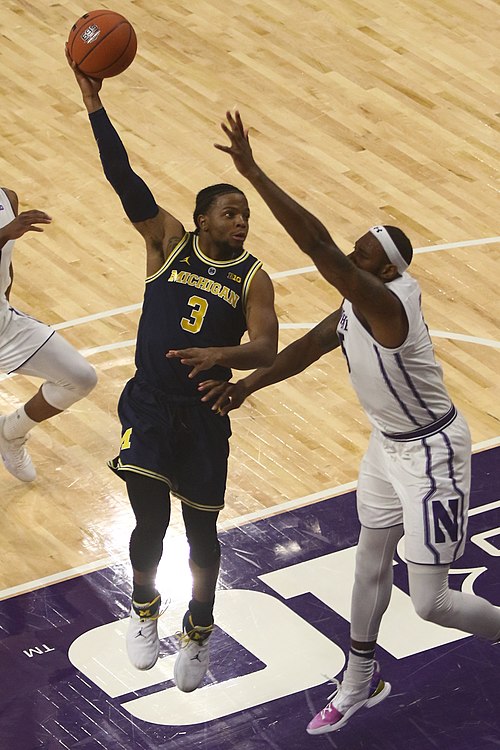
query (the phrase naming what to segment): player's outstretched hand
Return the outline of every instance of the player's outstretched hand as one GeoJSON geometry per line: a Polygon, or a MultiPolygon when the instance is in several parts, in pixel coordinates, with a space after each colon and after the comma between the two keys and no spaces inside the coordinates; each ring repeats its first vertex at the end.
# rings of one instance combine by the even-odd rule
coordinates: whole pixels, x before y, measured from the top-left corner
{"type": "Polygon", "coordinates": [[[75,62],[70,57],[67,44],[65,46],[65,54],[67,61],[73,72],[80,88],[84,99],[92,99],[93,97],[97,97],[102,86],[102,80],[88,77],[79,70],[75,62]]]}
{"type": "Polygon", "coordinates": [[[171,350],[166,353],[166,358],[178,358],[182,364],[193,367],[188,377],[193,378],[202,371],[210,369],[217,364],[218,356],[221,348],[213,347],[202,348],[197,347],[180,350],[171,350]]]}
{"type": "Polygon", "coordinates": [[[19,238],[29,231],[40,232],[44,231],[42,227],[36,226],[39,224],[51,224],[52,218],[46,213],[39,210],[31,210],[22,212],[11,222],[2,228],[1,233],[5,238],[5,240],[14,240],[19,238]]]}
{"type": "Polygon", "coordinates": [[[221,128],[228,137],[230,142],[230,146],[219,144],[214,144],[215,148],[229,154],[232,158],[236,169],[244,176],[248,178],[254,170],[258,169],[252,153],[249,141],[248,129],[244,127],[239,111],[235,111],[234,115],[228,111],[226,113],[226,122],[221,122],[221,128]]]}
{"type": "Polygon", "coordinates": [[[204,393],[201,402],[208,402],[213,401],[211,409],[222,415],[226,415],[230,411],[240,407],[248,395],[248,391],[245,386],[243,379],[234,383],[228,381],[209,380],[201,382],[198,386],[198,390],[204,393]]]}

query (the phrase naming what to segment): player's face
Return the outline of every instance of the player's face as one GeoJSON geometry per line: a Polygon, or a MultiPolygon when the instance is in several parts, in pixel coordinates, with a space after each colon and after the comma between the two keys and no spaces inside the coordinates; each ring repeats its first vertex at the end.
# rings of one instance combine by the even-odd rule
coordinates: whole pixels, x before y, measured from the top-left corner
{"type": "Polygon", "coordinates": [[[217,197],[205,215],[200,218],[200,224],[203,230],[208,232],[212,241],[220,246],[226,246],[232,250],[241,250],[248,234],[250,210],[245,196],[239,193],[229,193],[217,197]]]}
{"type": "Polygon", "coordinates": [[[385,266],[389,263],[382,247],[372,233],[368,232],[356,241],[354,247],[354,251],[348,256],[357,267],[378,277],[385,266]]]}

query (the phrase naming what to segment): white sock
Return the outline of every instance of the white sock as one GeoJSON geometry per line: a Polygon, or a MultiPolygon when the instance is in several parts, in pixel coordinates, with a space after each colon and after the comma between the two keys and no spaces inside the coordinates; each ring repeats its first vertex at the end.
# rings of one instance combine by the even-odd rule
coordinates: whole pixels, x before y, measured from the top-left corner
{"type": "Polygon", "coordinates": [[[3,430],[4,437],[9,440],[22,437],[29,431],[39,423],[33,420],[27,415],[23,406],[14,412],[8,415],[4,421],[3,430]]]}
{"type": "Polygon", "coordinates": [[[374,664],[373,651],[370,652],[370,657],[358,655],[351,650],[349,654],[348,664],[343,677],[342,688],[340,693],[338,705],[336,699],[332,700],[334,705],[342,714],[355,703],[368,698],[374,669],[374,664]]]}

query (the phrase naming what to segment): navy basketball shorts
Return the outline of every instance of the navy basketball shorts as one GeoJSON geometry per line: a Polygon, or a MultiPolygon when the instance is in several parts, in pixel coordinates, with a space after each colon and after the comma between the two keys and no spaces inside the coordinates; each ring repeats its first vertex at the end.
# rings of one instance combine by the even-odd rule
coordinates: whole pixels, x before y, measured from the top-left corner
{"type": "Polygon", "coordinates": [[[224,506],[230,436],[231,432],[229,419],[213,412],[209,405],[198,400],[175,400],[155,391],[142,382],[133,378],[126,385],[119,399],[118,413],[122,427],[122,435],[119,455],[107,464],[116,474],[125,480],[124,472],[132,472],[165,482],[173,494],[177,496],[186,504],[196,509],[210,511],[220,511],[224,506]]]}

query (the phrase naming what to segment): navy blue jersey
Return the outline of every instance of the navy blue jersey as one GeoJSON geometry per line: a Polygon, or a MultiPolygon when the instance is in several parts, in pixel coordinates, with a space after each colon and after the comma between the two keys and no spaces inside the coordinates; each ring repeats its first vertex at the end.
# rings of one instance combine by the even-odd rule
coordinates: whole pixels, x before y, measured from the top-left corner
{"type": "Polygon", "coordinates": [[[262,264],[253,256],[243,250],[237,258],[216,261],[204,255],[199,247],[197,234],[188,232],[158,272],[147,278],[142,313],[138,330],[135,361],[139,378],[166,395],[199,397],[197,383],[209,378],[228,380],[231,376],[231,369],[216,366],[199,374],[196,378],[188,378],[191,368],[175,358],[166,359],[167,351],[195,347],[221,347],[238,345],[247,327],[245,314],[246,298],[251,281],[262,264]]]}

